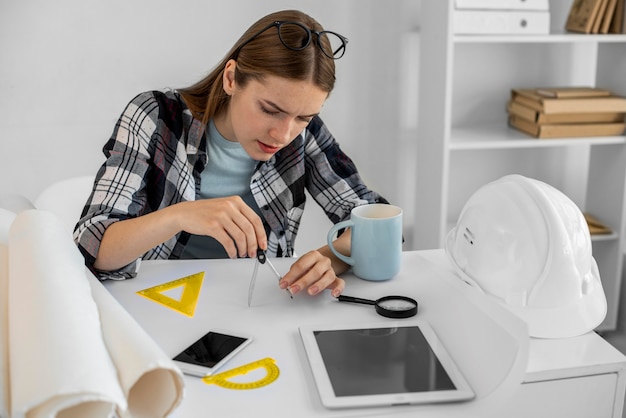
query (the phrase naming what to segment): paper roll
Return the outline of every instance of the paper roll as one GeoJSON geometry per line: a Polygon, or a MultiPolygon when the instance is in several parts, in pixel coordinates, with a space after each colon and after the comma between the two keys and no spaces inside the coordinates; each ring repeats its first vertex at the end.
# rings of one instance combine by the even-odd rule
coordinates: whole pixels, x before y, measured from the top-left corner
{"type": "Polygon", "coordinates": [[[10,405],[12,418],[54,417],[62,413],[63,418],[108,417],[114,413],[126,417],[151,417],[166,416],[181,402],[183,390],[183,376],[172,362],[136,322],[86,269],[83,258],[72,239],[71,235],[60,219],[50,212],[39,210],[28,210],[17,215],[12,224],[9,235],[9,288],[8,297],[10,405]]]}
{"type": "Polygon", "coordinates": [[[116,370],[106,349],[100,328],[99,314],[84,273],[84,263],[67,230],[51,212],[29,210],[19,213],[11,227],[9,237],[9,354],[12,418],[55,416],[62,411],[69,416],[76,416],[72,410],[79,409],[91,417],[107,417],[120,405],[125,408],[125,399],[117,381],[116,370]]]}
{"type": "Polygon", "coordinates": [[[0,417],[8,417],[9,411],[9,387],[8,354],[8,237],[10,227],[16,215],[12,212],[6,209],[0,208],[0,417]]]}
{"type": "Polygon", "coordinates": [[[92,274],[88,272],[93,296],[100,312],[103,335],[109,352],[117,368],[120,382],[128,403],[128,410],[118,412],[122,417],[147,418],[162,417],[168,415],[182,401],[184,386],[182,374],[172,361],[156,344],[152,339],[92,274]]]}

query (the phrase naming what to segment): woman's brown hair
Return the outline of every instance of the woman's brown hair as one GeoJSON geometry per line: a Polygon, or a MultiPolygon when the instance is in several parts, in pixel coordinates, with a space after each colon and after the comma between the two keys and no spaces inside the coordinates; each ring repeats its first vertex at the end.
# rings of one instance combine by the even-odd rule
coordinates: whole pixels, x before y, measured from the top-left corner
{"type": "MultiPolygon", "coordinates": [[[[270,14],[258,20],[243,34],[223,59],[206,77],[189,87],[178,90],[195,118],[201,120],[205,127],[209,120],[225,111],[231,98],[223,90],[223,74],[226,63],[231,59],[237,60],[235,79],[239,87],[244,87],[251,80],[261,80],[267,74],[289,79],[309,80],[322,90],[330,93],[334,87],[335,79],[335,67],[334,60],[325,55],[317,45],[317,40],[313,38],[306,48],[296,51],[285,47],[279,38],[276,27],[259,32],[273,23],[286,21],[299,23],[313,31],[323,31],[322,27],[316,20],[302,12],[295,10],[285,10],[270,14]]],[[[302,33],[286,33],[282,36],[296,36],[301,37],[302,33]]],[[[325,38],[319,41],[326,42],[325,38]]],[[[293,41],[295,45],[299,41],[293,41]]]]}

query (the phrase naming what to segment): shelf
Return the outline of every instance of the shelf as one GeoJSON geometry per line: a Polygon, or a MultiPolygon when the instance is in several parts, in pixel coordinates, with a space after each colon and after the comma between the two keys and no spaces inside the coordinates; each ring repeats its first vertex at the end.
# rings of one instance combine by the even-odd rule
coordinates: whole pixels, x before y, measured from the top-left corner
{"type": "Polygon", "coordinates": [[[570,146],[593,145],[622,144],[626,143],[626,137],[622,136],[589,137],[573,138],[556,138],[546,139],[534,138],[512,129],[501,123],[487,125],[456,127],[451,127],[450,140],[450,150],[514,149],[527,148],[564,147],[570,146]]]}
{"type": "Polygon", "coordinates": [[[582,43],[586,42],[601,43],[626,43],[626,34],[580,34],[564,32],[556,32],[551,34],[539,35],[453,35],[453,43],[582,43]]]}
{"type": "MultiPolygon", "coordinates": [[[[591,243],[595,242],[608,241],[618,240],[620,238],[616,232],[612,232],[607,234],[596,234],[590,235],[591,243]]],[[[456,226],[456,220],[448,220],[446,223],[446,237],[456,226]]]]}
{"type": "Polygon", "coordinates": [[[626,34],[580,34],[564,31],[565,20],[574,0],[550,0],[552,33],[544,35],[454,35],[449,25],[454,13],[455,0],[422,1],[422,13],[429,18],[421,23],[420,51],[426,58],[420,61],[420,118],[416,137],[417,145],[416,208],[415,249],[441,248],[447,234],[473,192],[485,184],[508,174],[519,174],[546,182],[569,196],[578,207],[595,215],[612,227],[613,233],[591,236],[595,258],[598,264],[608,303],[607,316],[600,328],[607,330],[616,328],[620,303],[626,224],[626,135],[588,137],[548,138],[534,138],[508,126],[506,105],[511,88],[542,86],[601,86],[621,95],[626,95],[626,34]]]}
{"type": "Polygon", "coordinates": [[[613,232],[610,233],[606,234],[597,234],[591,235],[591,239],[592,243],[598,241],[608,241],[620,239],[617,233],[613,232]]]}

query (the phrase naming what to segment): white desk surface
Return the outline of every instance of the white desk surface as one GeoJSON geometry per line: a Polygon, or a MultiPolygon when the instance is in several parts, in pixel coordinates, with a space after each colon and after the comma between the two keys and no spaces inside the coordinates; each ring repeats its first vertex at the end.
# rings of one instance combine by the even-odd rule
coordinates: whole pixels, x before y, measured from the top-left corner
{"type": "MultiPolygon", "coordinates": [[[[314,297],[298,294],[293,300],[277,287],[277,281],[268,266],[260,266],[252,307],[247,306],[248,287],[255,260],[249,259],[227,260],[143,261],[138,277],[130,280],[105,282],[105,286],[168,355],[173,356],[211,329],[233,330],[253,334],[255,341],[224,367],[224,371],[267,357],[274,358],[280,370],[280,377],[270,385],[252,390],[230,390],[204,383],[198,378],[185,376],[185,399],[172,416],[182,418],[215,416],[226,417],[261,416],[286,417],[322,416],[326,417],[401,416],[447,417],[454,416],[505,416],[506,402],[522,382],[574,376],[626,364],[626,358],[595,333],[564,340],[528,340],[526,325],[490,298],[479,294],[454,277],[441,250],[404,252],[402,271],[391,280],[384,282],[368,282],[347,274],[343,276],[347,283],[345,294],[373,299],[394,293],[415,298],[420,305],[417,318],[430,322],[478,395],[476,400],[467,403],[339,410],[328,410],[321,405],[297,327],[304,324],[373,321],[389,323],[394,321],[377,315],[373,307],[338,302],[327,293],[314,297]],[[205,272],[204,281],[194,316],[190,318],[136,294],[140,290],[198,273],[205,272]]],[[[279,272],[287,272],[291,259],[273,259],[279,272]]],[[[243,381],[254,381],[264,376],[262,368],[257,375],[252,371],[243,381]]]]}

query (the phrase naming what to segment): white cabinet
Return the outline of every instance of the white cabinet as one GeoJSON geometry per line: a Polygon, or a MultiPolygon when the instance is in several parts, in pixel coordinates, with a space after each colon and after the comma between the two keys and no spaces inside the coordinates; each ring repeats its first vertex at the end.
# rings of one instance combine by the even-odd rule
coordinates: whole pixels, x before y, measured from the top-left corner
{"type": "Polygon", "coordinates": [[[623,401],[623,396],[617,396],[618,378],[618,373],[607,373],[603,374],[582,376],[574,378],[560,379],[522,384],[513,398],[509,401],[510,411],[506,418],[551,417],[586,418],[590,417],[599,418],[621,418],[621,414],[615,413],[616,409],[624,407],[618,403],[623,401]]]}
{"type": "Polygon", "coordinates": [[[607,316],[599,330],[611,330],[616,326],[623,258],[626,161],[626,140],[625,136],[584,138],[534,139],[510,128],[507,124],[506,104],[512,88],[533,88],[541,86],[595,86],[607,88],[626,96],[626,35],[588,35],[568,33],[563,29],[572,1],[554,0],[550,1],[551,27],[549,35],[455,35],[452,26],[455,0],[422,0],[422,6],[419,120],[417,146],[416,226],[413,246],[417,249],[441,248],[446,234],[455,222],[465,202],[479,187],[504,175],[516,173],[547,182],[565,193],[583,210],[590,213],[608,225],[615,232],[609,235],[592,237],[593,254],[598,264],[609,307],[607,316]]]}
{"type": "Polygon", "coordinates": [[[624,404],[624,393],[626,386],[626,367],[624,355],[593,332],[578,337],[562,339],[531,339],[526,374],[520,387],[507,402],[507,418],[544,417],[621,418],[624,404]]]}

